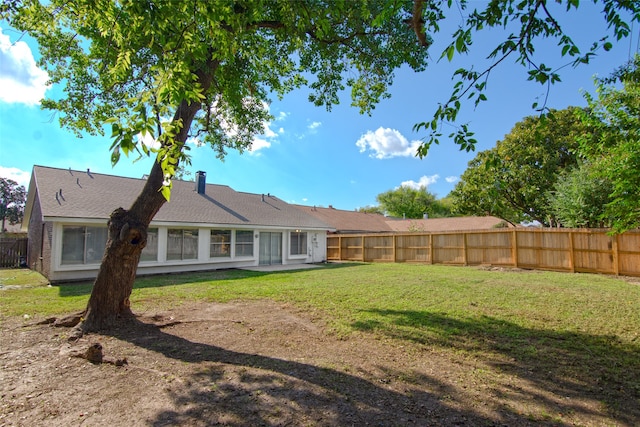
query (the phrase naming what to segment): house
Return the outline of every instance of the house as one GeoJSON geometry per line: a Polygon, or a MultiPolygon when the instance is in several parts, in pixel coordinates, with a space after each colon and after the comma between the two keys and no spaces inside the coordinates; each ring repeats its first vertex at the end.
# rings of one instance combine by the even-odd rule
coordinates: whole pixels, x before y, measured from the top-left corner
{"type": "MultiPolygon", "coordinates": [[[[206,172],[197,172],[196,183],[174,180],[170,202],[164,204],[149,226],[147,246],[143,250],[138,268],[138,275],[245,267],[274,264],[314,263],[326,261],[326,235],[333,227],[270,194],[255,194],[238,192],[227,186],[206,184],[206,172]]],[[[146,180],[81,171],[35,166],[30,181],[23,225],[27,229],[29,237],[28,265],[54,282],[94,278],[97,274],[107,239],[107,221],[112,211],[119,207],[128,208],[140,192],[146,180]]]]}
{"type": "Polygon", "coordinates": [[[300,210],[330,225],[336,233],[345,234],[390,233],[406,233],[410,232],[427,233],[436,233],[454,231],[481,230],[511,226],[502,219],[491,216],[478,216],[416,219],[401,219],[389,217],[374,213],[369,213],[336,209],[331,206],[327,208],[311,206],[295,205],[300,210]]]}
{"type": "Polygon", "coordinates": [[[388,218],[380,214],[336,209],[330,205],[328,208],[322,207],[298,205],[293,205],[306,213],[332,226],[336,231],[336,233],[347,234],[376,233],[392,231],[387,222],[388,218]]]}

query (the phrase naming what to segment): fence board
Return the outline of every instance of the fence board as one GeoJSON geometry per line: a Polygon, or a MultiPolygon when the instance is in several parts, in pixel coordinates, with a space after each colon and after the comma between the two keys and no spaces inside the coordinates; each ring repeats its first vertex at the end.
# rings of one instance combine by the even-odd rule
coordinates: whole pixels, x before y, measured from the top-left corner
{"type": "Polygon", "coordinates": [[[395,250],[397,262],[424,262],[431,263],[431,247],[429,235],[419,234],[402,234],[396,236],[396,246],[395,250]]]}
{"type": "Polygon", "coordinates": [[[607,230],[573,229],[540,229],[517,228],[495,230],[436,233],[422,233],[362,235],[331,235],[327,237],[327,260],[338,260],[384,262],[413,262],[460,265],[484,265],[507,266],[546,270],[640,276],[640,231],[632,231],[616,236],[610,236],[607,230]]]}
{"type": "Polygon", "coordinates": [[[392,235],[377,235],[375,236],[370,236],[363,242],[364,246],[364,261],[377,261],[394,262],[394,239],[392,235]]]}
{"type": "Polygon", "coordinates": [[[638,253],[640,250],[640,233],[625,233],[617,236],[618,264],[618,271],[620,275],[640,276],[640,261],[638,253]]]}
{"type": "Polygon", "coordinates": [[[573,238],[575,270],[582,272],[594,272],[610,274],[615,274],[613,243],[611,236],[602,233],[579,232],[574,234],[573,238]]]}
{"type": "Polygon", "coordinates": [[[513,265],[512,250],[512,235],[511,231],[501,231],[499,232],[490,232],[468,233],[466,239],[466,261],[468,265],[479,265],[483,264],[498,265],[513,265]]]}

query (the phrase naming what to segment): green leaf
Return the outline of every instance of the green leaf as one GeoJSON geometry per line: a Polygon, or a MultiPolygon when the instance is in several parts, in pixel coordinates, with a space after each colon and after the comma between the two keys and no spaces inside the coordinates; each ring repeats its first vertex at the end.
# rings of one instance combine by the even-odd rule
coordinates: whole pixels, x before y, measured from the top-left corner
{"type": "Polygon", "coordinates": [[[115,166],[118,162],[120,158],[120,151],[117,146],[115,149],[113,149],[111,156],[111,162],[112,166],[115,166]]]}
{"type": "Polygon", "coordinates": [[[163,196],[167,201],[168,203],[170,200],[171,193],[171,189],[169,186],[165,186],[163,185],[160,190],[160,191],[163,196]]]}

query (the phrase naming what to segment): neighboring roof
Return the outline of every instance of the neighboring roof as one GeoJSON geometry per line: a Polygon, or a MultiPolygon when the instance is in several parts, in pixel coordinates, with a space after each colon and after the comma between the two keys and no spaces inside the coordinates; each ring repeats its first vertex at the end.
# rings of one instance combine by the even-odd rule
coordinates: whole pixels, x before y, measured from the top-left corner
{"type": "Polygon", "coordinates": [[[371,233],[414,232],[437,232],[490,229],[505,223],[502,219],[491,216],[478,217],[474,216],[466,217],[435,218],[429,219],[402,219],[387,217],[380,214],[336,209],[330,206],[329,208],[299,205],[292,205],[334,227],[338,233],[371,233]]]}
{"type": "Polygon", "coordinates": [[[491,229],[504,224],[512,226],[499,218],[491,216],[484,216],[482,217],[472,216],[466,217],[455,217],[422,219],[402,219],[388,220],[387,223],[394,232],[435,232],[458,231],[491,229]]]}
{"type": "MultiPolygon", "coordinates": [[[[198,194],[195,190],[195,182],[174,180],[172,188],[171,201],[164,204],[154,218],[154,222],[168,222],[202,224],[275,226],[291,228],[300,228],[330,230],[330,226],[314,217],[307,214],[272,195],[266,195],[238,192],[227,186],[207,184],[204,194],[198,194]]],[[[107,219],[117,207],[129,208],[142,189],[146,180],[94,173],[89,171],[77,171],[38,166],[34,166],[28,197],[26,215],[30,215],[36,190],[40,200],[43,218],[70,218],[107,219]]],[[[28,224],[28,217],[24,222],[28,224]]]]}
{"type": "Polygon", "coordinates": [[[393,231],[386,223],[387,218],[382,215],[374,213],[367,213],[355,211],[349,211],[336,209],[330,206],[329,208],[299,205],[292,205],[305,212],[330,225],[341,233],[389,232],[393,231]]]}

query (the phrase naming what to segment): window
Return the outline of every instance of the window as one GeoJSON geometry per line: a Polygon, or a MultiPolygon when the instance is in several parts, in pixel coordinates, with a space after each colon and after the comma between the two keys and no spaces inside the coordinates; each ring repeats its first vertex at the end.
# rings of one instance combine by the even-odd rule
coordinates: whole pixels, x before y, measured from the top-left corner
{"type": "Polygon", "coordinates": [[[147,243],[141,254],[140,261],[158,261],[158,228],[149,228],[147,231],[147,243]]]}
{"type": "Polygon", "coordinates": [[[231,230],[211,230],[210,251],[210,257],[231,257],[231,230]]]}
{"type": "Polygon", "coordinates": [[[76,264],[97,264],[101,261],[106,245],[108,232],[106,227],[74,226],[63,226],[62,258],[61,261],[63,265],[76,264]]]}
{"type": "Polygon", "coordinates": [[[179,260],[196,259],[197,257],[198,241],[198,230],[180,229],[168,229],[167,250],[167,260],[179,260]]]}
{"type": "Polygon", "coordinates": [[[290,237],[290,255],[307,255],[307,232],[294,231],[296,232],[291,232],[290,237]]]}
{"type": "Polygon", "coordinates": [[[235,254],[236,257],[253,257],[253,246],[254,242],[253,235],[253,231],[238,230],[236,231],[235,254]]]}

